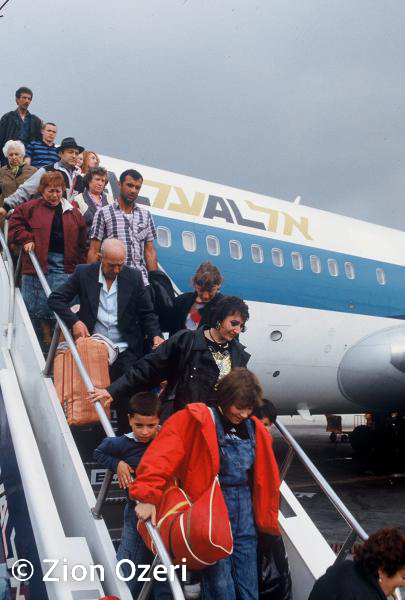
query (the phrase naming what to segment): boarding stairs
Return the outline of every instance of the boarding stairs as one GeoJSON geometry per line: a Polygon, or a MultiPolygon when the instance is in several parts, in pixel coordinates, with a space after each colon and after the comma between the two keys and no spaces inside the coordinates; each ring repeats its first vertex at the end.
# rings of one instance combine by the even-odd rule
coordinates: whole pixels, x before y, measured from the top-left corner
{"type": "MultiPolygon", "coordinates": [[[[62,560],[52,575],[62,577],[62,562],[65,557],[69,565],[81,564],[89,566],[95,564],[104,566],[104,581],[95,575],[95,580],[47,582],[40,598],[87,600],[100,598],[108,593],[124,600],[129,600],[131,596],[125,583],[115,576],[115,550],[112,540],[119,540],[123,501],[114,482],[111,487],[112,472],[100,475],[100,467],[88,460],[83,464],[63,412],[50,376],[57,343],[55,334],[46,362],[43,356],[19,289],[14,287],[13,262],[0,229],[0,244],[3,249],[0,259],[0,410],[2,406],[7,419],[2,428],[9,432],[10,442],[5,448],[0,445],[0,495],[2,489],[1,470],[5,470],[9,456],[15,454],[40,563],[45,558],[58,558],[62,560]]],[[[294,600],[306,600],[315,580],[335,561],[345,557],[356,539],[365,540],[367,535],[284,426],[277,421],[276,425],[289,446],[287,457],[281,469],[283,480],[295,454],[317,482],[348,525],[350,532],[337,557],[284,480],[281,485],[282,501],[279,516],[280,526],[290,563],[294,600]]],[[[88,391],[94,389],[66,326],[59,318],[58,324],[70,347],[88,391]]],[[[156,530],[149,524],[149,530],[160,552],[155,561],[161,560],[165,566],[171,562],[156,530]]],[[[101,405],[96,404],[97,411],[107,436],[115,435],[101,405]]],[[[34,253],[29,254],[45,290],[47,285],[34,253]]],[[[183,593],[177,581],[172,589],[175,600],[183,600],[183,593]]],[[[13,556],[5,557],[9,574],[13,556]]],[[[10,575],[11,586],[17,587],[22,585],[10,575]]],[[[149,591],[146,587],[139,598],[148,598],[149,591]]]]}

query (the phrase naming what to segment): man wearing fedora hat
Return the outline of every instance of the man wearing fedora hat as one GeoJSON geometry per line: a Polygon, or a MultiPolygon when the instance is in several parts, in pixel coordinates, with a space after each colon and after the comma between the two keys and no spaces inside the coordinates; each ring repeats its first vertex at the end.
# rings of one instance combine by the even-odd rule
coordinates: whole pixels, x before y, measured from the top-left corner
{"type": "Polygon", "coordinates": [[[17,189],[15,193],[6,198],[3,206],[0,210],[0,220],[8,211],[13,209],[20,204],[28,200],[37,193],[39,184],[42,176],[48,171],[60,171],[65,179],[66,189],[65,196],[68,201],[73,200],[76,195],[84,190],[84,182],[79,170],[76,165],[78,155],[85,149],[78,145],[73,137],[68,137],[63,139],[60,146],[56,148],[60,159],[57,163],[47,165],[39,169],[17,189]]]}

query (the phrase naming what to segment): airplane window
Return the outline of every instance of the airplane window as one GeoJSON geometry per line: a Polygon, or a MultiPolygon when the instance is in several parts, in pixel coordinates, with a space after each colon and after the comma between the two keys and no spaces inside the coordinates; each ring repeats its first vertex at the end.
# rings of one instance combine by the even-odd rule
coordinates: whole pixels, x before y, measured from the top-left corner
{"type": "Polygon", "coordinates": [[[183,231],[182,234],[182,242],[184,250],[188,251],[189,252],[194,252],[196,249],[196,238],[194,233],[189,231],[183,231]]]}
{"type": "Polygon", "coordinates": [[[377,282],[381,285],[385,285],[386,283],[386,278],[384,270],[381,268],[376,268],[376,274],[377,282]]]}
{"type": "Polygon", "coordinates": [[[258,263],[263,263],[264,261],[263,248],[259,245],[255,244],[251,244],[251,254],[253,262],[258,263]]]}
{"type": "Polygon", "coordinates": [[[337,261],[334,259],[328,259],[328,266],[329,274],[334,277],[337,277],[339,274],[339,270],[337,261]]]}
{"type": "Polygon", "coordinates": [[[206,238],[206,243],[208,255],[209,254],[214,256],[218,256],[220,253],[220,246],[218,238],[214,236],[210,235],[209,234],[206,238]]]}
{"type": "Polygon", "coordinates": [[[166,227],[162,226],[158,226],[157,229],[157,239],[159,246],[164,247],[166,248],[171,246],[171,231],[166,227]]]}
{"type": "Polygon", "coordinates": [[[345,273],[347,278],[350,279],[354,279],[355,277],[355,272],[353,264],[350,262],[345,262],[345,273]]]}
{"type": "Polygon", "coordinates": [[[313,273],[319,274],[321,271],[321,263],[319,257],[315,255],[311,255],[310,258],[310,266],[313,273]]]}
{"type": "Polygon", "coordinates": [[[283,267],[284,265],[284,260],[282,250],[277,248],[272,248],[272,261],[275,266],[279,267],[283,267]]]}
{"type": "Polygon", "coordinates": [[[303,268],[303,260],[302,255],[298,252],[295,251],[291,253],[291,259],[292,265],[295,270],[302,270],[303,268]]]}
{"type": "Polygon", "coordinates": [[[243,255],[241,243],[239,241],[235,240],[230,240],[229,243],[229,249],[231,257],[236,260],[241,260],[243,255]]]}

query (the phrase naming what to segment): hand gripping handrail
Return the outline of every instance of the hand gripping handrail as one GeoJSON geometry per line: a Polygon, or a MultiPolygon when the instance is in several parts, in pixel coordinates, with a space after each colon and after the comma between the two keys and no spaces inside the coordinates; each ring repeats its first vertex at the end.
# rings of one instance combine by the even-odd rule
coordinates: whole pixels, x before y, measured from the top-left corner
{"type": "Polygon", "coordinates": [[[308,456],[283,424],[277,418],[275,425],[289,446],[288,454],[281,469],[281,479],[284,480],[295,454],[297,455],[299,459],[325,494],[335,508],[346,522],[350,528],[350,532],[335,560],[341,560],[345,558],[349,552],[357,536],[364,541],[368,538],[368,535],[329,484],[308,456]]]}
{"type": "Polygon", "coordinates": [[[8,314],[7,337],[7,349],[10,350],[11,348],[12,339],[14,323],[14,314],[15,292],[15,283],[13,269],[13,263],[11,255],[6,240],[0,228],[0,241],[2,248],[7,260],[7,268],[9,283],[9,297],[8,314]]]}
{"type": "MultiPolygon", "coordinates": [[[[88,392],[92,392],[94,388],[93,384],[82,361],[70,332],[62,319],[54,312],[59,327],[63,334],[88,392]]],[[[158,556],[170,575],[171,572],[170,567],[172,563],[158,531],[149,520],[145,524],[154,544],[158,556]]],[[[32,250],[29,255],[46,297],[50,296],[51,290],[35,254],[32,250]]],[[[113,474],[108,470],[98,497],[96,505],[92,510],[93,516],[98,517],[113,474]]],[[[96,402],[95,407],[105,432],[108,437],[115,437],[115,433],[107,416],[100,402],[96,402]]],[[[177,576],[169,577],[169,583],[175,600],[184,600],[184,595],[177,576]]],[[[150,582],[146,582],[139,597],[141,600],[145,600],[148,598],[153,580],[152,577],[150,582]]],[[[158,559],[156,557],[151,569],[158,564],[158,559]]],[[[55,335],[51,345],[53,346],[56,351],[55,335]]]]}

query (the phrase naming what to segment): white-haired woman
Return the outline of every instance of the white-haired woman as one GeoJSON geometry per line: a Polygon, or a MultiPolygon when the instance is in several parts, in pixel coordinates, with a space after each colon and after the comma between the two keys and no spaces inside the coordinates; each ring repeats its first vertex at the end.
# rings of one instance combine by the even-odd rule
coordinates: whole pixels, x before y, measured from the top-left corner
{"type": "Polygon", "coordinates": [[[2,150],[9,163],[0,169],[0,207],[3,206],[4,200],[16,191],[18,187],[36,171],[36,168],[29,165],[24,162],[25,152],[25,148],[23,142],[12,140],[7,141],[2,150]]]}

